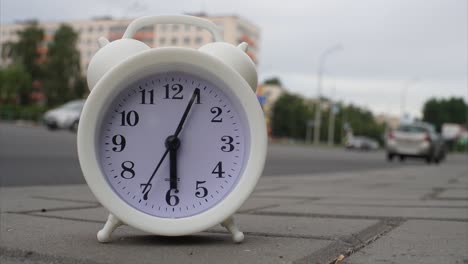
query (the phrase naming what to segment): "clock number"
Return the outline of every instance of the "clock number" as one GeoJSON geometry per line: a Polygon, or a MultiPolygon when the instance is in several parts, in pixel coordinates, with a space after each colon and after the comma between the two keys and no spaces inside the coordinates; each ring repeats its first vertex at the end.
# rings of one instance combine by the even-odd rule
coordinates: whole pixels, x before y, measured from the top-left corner
{"type": "Polygon", "coordinates": [[[132,179],[135,175],[135,171],[133,170],[134,166],[134,163],[131,161],[124,161],[121,166],[123,170],[120,175],[121,175],[122,178],[127,179],[132,179]]]}
{"type": "Polygon", "coordinates": [[[234,149],[235,148],[233,144],[233,137],[229,136],[222,136],[221,139],[225,144],[225,145],[221,147],[221,150],[224,152],[232,152],[234,149]]]}
{"type": "Polygon", "coordinates": [[[214,114],[216,115],[212,118],[211,122],[215,122],[217,123],[222,122],[222,117],[218,118],[221,114],[222,113],[222,109],[219,107],[212,107],[210,111],[213,115],[214,114]]]}
{"type": "Polygon", "coordinates": [[[170,95],[170,89],[176,92],[172,97],[172,99],[183,99],[183,95],[179,93],[181,93],[183,89],[183,86],[179,84],[174,84],[171,86],[168,84],[167,84],[163,87],[165,87],[165,95],[164,99],[171,99],[169,93],[170,95]]]}
{"type": "Polygon", "coordinates": [[[120,112],[121,116],[121,126],[125,126],[128,125],[133,127],[134,126],[139,123],[139,116],[137,112],[133,110],[132,110],[127,113],[124,111],[120,112]]]}
{"type": "Polygon", "coordinates": [[[142,193],[144,193],[143,198],[145,200],[149,199],[148,198],[148,195],[151,189],[152,185],[153,184],[144,183],[142,184],[140,184],[140,188],[142,188],[142,193]]]}
{"type": "Polygon", "coordinates": [[[224,175],[225,171],[223,171],[222,167],[222,163],[220,160],[220,163],[219,161],[213,170],[212,173],[213,174],[217,175],[216,179],[217,178],[224,178],[223,173],[224,175]]]}
{"type": "Polygon", "coordinates": [[[154,91],[153,89],[147,92],[146,89],[144,89],[140,91],[141,95],[141,104],[150,104],[154,104],[154,91]],[[149,102],[147,103],[147,98],[146,94],[150,95],[149,96],[148,100],[149,102]]]}
{"type": "Polygon", "coordinates": [[[206,181],[196,181],[196,189],[195,196],[198,198],[203,198],[207,196],[208,195],[208,191],[206,187],[200,186],[202,184],[206,183],[206,181]]]}
{"type": "Polygon", "coordinates": [[[125,137],[119,134],[112,136],[112,143],[117,147],[113,147],[112,150],[115,152],[122,152],[125,148],[126,144],[126,140],[125,137]]]}
{"type": "Polygon", "coordinates": [[[171,206],[175,206],[179,204],[180,200],[178,196],[176,195],[178,192],[178,190],[170,189],[169,189],[166,194],[165,200],[166,198],[166,203],[171,206]],[[171,194],[171,191],[174,190],[174,192],[175,194],[171,194]]]}

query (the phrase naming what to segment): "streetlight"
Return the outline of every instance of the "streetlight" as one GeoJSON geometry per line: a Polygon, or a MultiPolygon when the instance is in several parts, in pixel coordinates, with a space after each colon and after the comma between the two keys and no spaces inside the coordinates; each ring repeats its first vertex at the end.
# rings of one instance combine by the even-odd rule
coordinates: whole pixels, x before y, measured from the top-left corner
{"type": "Polygon", "coordinates": [[[333,86],[332,91],[330,98],[329,117],[328,137],[328,144],[329,146],[333,146],[334,144],[334,139],[335,123],[336,105],[334,99],[336,88],[337,87],[333,86]]]}
{"type": "Polygon", "coordinates": [[[320,54],[319,60],[319,64],[317,76],[317,87],[318,93],[317,104],[315,114],[314,137],[314,144],[318,146],[320,139],[321,116],[321,99],[322,79],[322,75],[323,73],[326,60],[327,56],[335,52],[343,49],[343,48],[341,44],[337,44],[328,48],[320,54]]]}

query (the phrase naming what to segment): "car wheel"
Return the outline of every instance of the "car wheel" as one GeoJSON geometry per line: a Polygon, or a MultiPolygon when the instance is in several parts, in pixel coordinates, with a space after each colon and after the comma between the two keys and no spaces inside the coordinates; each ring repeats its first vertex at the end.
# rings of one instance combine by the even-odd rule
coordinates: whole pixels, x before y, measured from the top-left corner
{"type": "Polygon", "coordinates": [[[73,122],[70,128],[71,131],[76,133],[78,129],[78,127],[79,121],[77,120],[73,122]]]}
{"type": "Polygon", "coordinates": [[[429,156],[426,156],[425,160],[427,164],[428,164],[432,163],[433,159],[431,155],[427,155],[429,156]]]}
{"type": "Polygon", "coordinates": [[[399,157],[400,162],[404,162],[406,158],[405,156],[401,155],[399,157]]]}
{"type": "Polygon", "coordinates": [[[46,125],[49,130],[54,131],[52,130],[57,130],[58,126],[57,128],[57,125],[53,124],[48,124],[46,125]]]}
{"type": "Polygon", "coordinates": [[[387,153],[387,160],[391,162],[393,161],[394,157],[394,155],[390,153],[387,153]]]}

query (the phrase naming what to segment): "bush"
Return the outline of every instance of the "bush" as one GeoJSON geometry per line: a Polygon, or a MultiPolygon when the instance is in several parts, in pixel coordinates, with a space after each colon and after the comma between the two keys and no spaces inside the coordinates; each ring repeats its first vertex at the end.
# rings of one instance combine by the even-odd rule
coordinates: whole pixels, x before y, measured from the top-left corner
{"type": "Polygon", "coordinates": [[[47,111],[47,107],[43,106],[31,105],[27,106],[13,105],[0,105],[0,120],[23,120],[40,121],[44,112],[47,111]]]}

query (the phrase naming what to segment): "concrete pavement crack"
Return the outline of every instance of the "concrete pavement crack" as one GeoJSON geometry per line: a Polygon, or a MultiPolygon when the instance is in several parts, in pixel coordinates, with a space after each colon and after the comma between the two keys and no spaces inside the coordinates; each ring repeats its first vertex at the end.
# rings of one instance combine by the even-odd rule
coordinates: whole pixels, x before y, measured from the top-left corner
{"type": "MultiPolygon", "coordinates": [[[[259,211],[261,212],[253,212],[250,214],[255,215],[280,216],[300,217],[325,218],[349,219],[354,219],[383,220],[393,219],[396,217],[386,216],[380,216],[358,215],[348,215],[326,214],[300,213],[280,212],[265,212],[259,211]]],[[[468,222],[468,219],[464,218],[451,218],[429,217],[399,217],[400,219],[409,220],[429,220],[440,221],[461,222],[468,222]]]]}
{"type": "Polygon", "coordinates": [[[94,204],[98,203],[95,201],[81,200],[75,199],[61,198],[57,197],[39,196],[31,196],[31,198],[47,200],[60,201],[72,202],[77,203],[94,204]]]}
{"type": "Polygon", "coordinates": [[[44,208],[32,210],[18,211],[8,211],[5,213],[29,214],[32,213],[39,213],[52,212],[63,211],[78,210],[91,209],[103,207],[99,204],[93,204],[95,205],[79,206],[75,206],[48,208],[44,208]]]}
{"type": "Polygon", "coordinates": [[[367,246],[388,233],[406,221],[400,218],[390,218],[388,219],[382,220],[377,223],[366,228],[356,234],[352,234],[341,238],[325,247],[301,259],[294,261],[295,264],[310,263],[328,263],[333,264],[340,255],[347,257],[367,246]]]}

